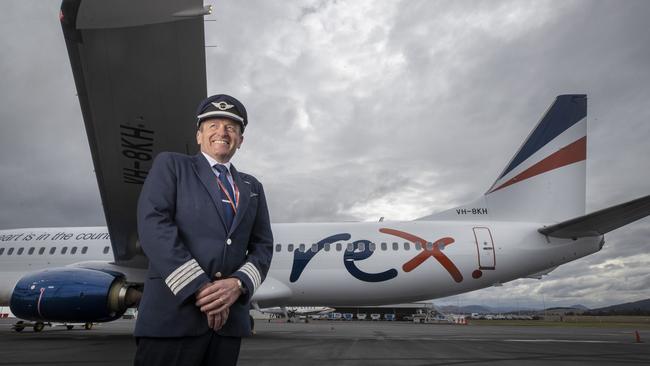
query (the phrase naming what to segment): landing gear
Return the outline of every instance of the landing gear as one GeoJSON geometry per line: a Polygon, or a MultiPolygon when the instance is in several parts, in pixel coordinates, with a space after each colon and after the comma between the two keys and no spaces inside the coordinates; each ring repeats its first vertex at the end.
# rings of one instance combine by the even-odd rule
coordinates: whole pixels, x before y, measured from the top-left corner
{"type": "Polygon", "coordinates": [[[24,330],[25,326],[23,321],[18,321],[13,327],[13,329],[17,332],[22,332],[24,330]]]}
{"type": "Polygon", "coordinates": [[[33,327],[34,332],[40,332],[44,329],[45,325],[51,326],[50,322],[46,324],[42,322],[34,322],[36,323],[27,322],[20,320],[15,323],[11,328],[17,332],[22,332],[25,328],[29,327],[33,327]]]}
{"type": "Polygon", "coordinates": [[[88,330],[92,329],[94,325],[92,322],[82,323],[84,324],[77,323],[73,324],[67,323],[57,323],[53,324],[49,322],[35,321],[37,322],[18,320],[12,327],[13,331],[20,332],[27,328],[32,328],[34,332],[40,332],[44,330],[45,326],[52,327],[64,327],[68,330],[72,330],[76,325],[81,326],[88,330]]]}
{"type": "Polygon", "coordinates": [[[35,332],[41,332],[44,328],[44,323],[40,322],[36,322],[33,326],[34,333],[35,332]]]}

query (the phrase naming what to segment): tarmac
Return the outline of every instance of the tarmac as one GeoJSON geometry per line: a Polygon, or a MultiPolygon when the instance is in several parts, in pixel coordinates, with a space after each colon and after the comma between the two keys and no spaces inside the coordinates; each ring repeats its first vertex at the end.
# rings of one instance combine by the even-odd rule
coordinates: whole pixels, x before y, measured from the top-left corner
{"type": "MultiPolygon", "coordinates": [[[[639,336],[642,342],[637,344],[634,330],[613,328],[477,325],[415,324],[406,322],[340,321],[313,321],[309,323],[288,323],[277,320],[271,322],[256,320],[256,335],[243,339],[239,365],[310,365],[489,365],[650,365],[650,347],[648,330],[641,330],[639,336]]],[[[131,365],[136,346],[132,335],[134,320],[120,320],[110,323],[97,325],[89,331],[79,327],[69,330],[62,326],[48,327],[37,333],[28,328],[18,334],[10,328],[16,319],[0,319],[0,365],[131,365]]]]}

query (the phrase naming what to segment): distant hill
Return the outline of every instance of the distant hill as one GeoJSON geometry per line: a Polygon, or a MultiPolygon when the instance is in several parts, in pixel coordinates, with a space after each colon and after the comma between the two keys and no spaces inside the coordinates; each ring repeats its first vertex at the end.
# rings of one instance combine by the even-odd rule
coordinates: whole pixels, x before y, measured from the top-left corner
{"type": "Polygon", "coordinates": [[[492,308],[484,306],[476,305],[461,306],[461,307],[450,305],[446,305],[448,306],[443,306],[437,307],[440,312],[447,313],[464,313],[468,314],[475,313],[480,313],[484,314],[487,313],[491,313],[494,311],[492,308]]]}
{"type": "Polygon", "coordinates": [[[575,305],[570,306],[570,308],[577,309],[585,311],[590,310],[589,308],[583,305],[579,304],[575,305]]]}
{"type": "Polygon", "coordinates": [[[570,306],[552,307],[546,309],[546,310],[551,311],[556,310],[573,311],[577,311],[581,312],[590,310],[586,306],[580,305],[574,305],[570,306]]]}
{"type": "Polygon", "coordinates": [[[609,314],[628,314],[632,315],[637,314],[650,314],[650,299],[643,300],[615,305],[590,310],[589,313],[592,314],[606,313],[609,314]]]}
{"type": "MultiPolygon", "coordinates": [[[[563,310],[567,312],[573,311],[577,314],[583,313],[587,315],[612,315],[616,314],[625,315],[650,315],[650,299],[633,302],[625,303],[595,309],[591,309],[581,304],[563,307],[555,307],[547,308],[546,311],[559,311],[563,310]]],[[[526,313],[537,312],[535,313],[543,312],[544,310],[528,308],[523,308],[511,306],[506,306],[494,307],[478,305],[468,305],[459,307],[454,305],[445,305],[435,307],[443,313],[463,313],[467,314],[476,313],[484,314],[526,313]]]]}
{"type": "Polygon", "coordinates": [[[436,307],[438,310],[444,313],[458,313],[469,314],[474,313],[487,314],[510,313],[522,312],[522,313],[535,311],[534,309],[513,307],[493,307],[477,305],[458,306],[450,305],[436,307]]]}

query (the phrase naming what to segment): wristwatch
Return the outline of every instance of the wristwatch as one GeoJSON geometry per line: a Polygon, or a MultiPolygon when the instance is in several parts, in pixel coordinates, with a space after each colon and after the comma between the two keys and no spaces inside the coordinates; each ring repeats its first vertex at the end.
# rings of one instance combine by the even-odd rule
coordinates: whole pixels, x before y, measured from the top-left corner
{"type": "Polygon", "coordinates": [[[246,294],[246,289],[243,285],[242,281],[239,279],[237,279],[237,283],[238,287],[240,290],[242,294],[246,294]]]}

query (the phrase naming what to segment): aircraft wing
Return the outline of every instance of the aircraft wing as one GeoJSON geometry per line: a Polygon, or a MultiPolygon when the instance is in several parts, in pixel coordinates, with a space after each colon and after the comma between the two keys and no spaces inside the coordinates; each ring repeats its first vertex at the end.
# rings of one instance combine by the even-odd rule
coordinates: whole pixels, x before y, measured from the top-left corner
{"type": "Polygon", "coordinates": [[[193,128],[195,108],[206,95],[206,81],[203,15],[210,13],[210,8],[203,6],[202,0],[118,0],[108,1],[86,0],[62,0],[60,17],[80,103],[108,228],[116,261],[122,265],[140,267],[146,266],[146,260],[137,245],[136,204],[143,183],[154,157],[161,151],[196,152],[195,132],[193,128]]]}
{"type": "Polygon", "coordinates": [[[317,307],[297,308],[296,313],[300,315],[310,315],[325,314],[336,311],[335,310],[335,308],[320,306],[321,307],[317,307]]]}
{"type": "Polygon", "coordinates": [[[561,238],[574,238],[603,235],[608,232],[640,219],[646,216],[650,215],[650,195],[597,211],[584,216],[579,217],[541,228],[537,231],[545,235],[561,238]]]}

